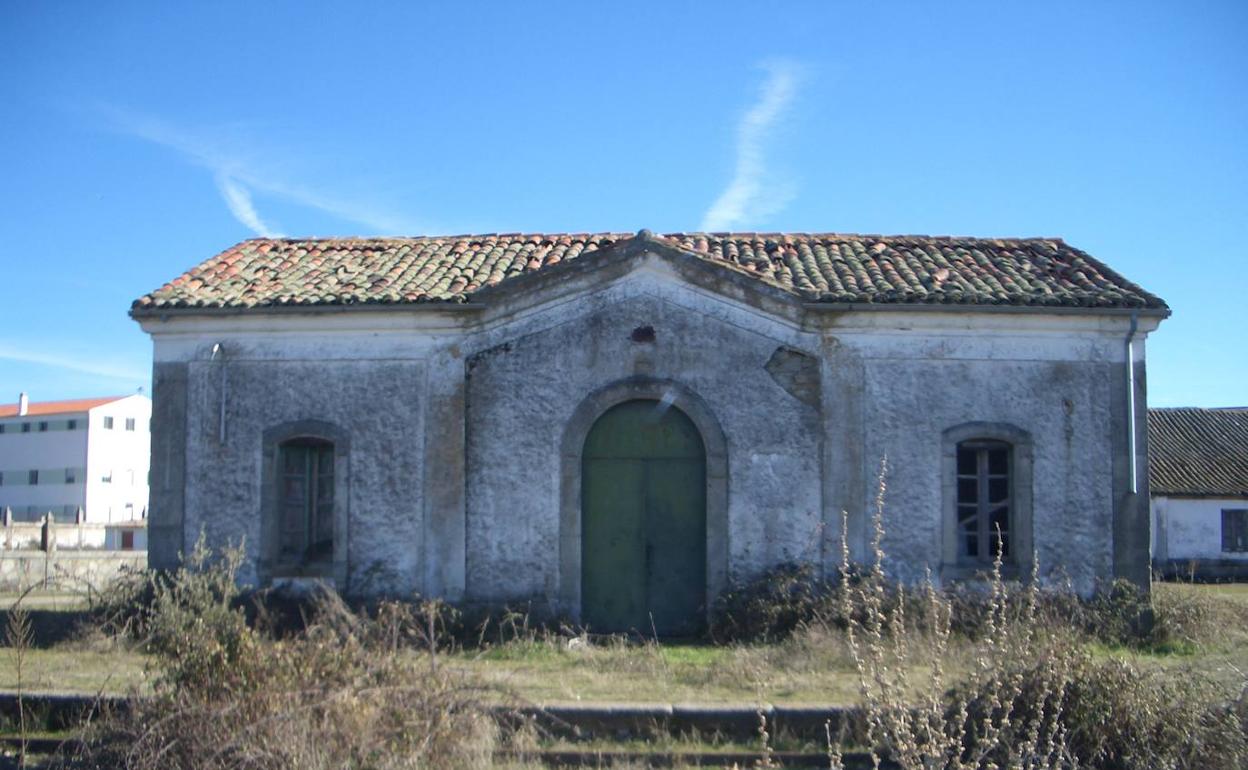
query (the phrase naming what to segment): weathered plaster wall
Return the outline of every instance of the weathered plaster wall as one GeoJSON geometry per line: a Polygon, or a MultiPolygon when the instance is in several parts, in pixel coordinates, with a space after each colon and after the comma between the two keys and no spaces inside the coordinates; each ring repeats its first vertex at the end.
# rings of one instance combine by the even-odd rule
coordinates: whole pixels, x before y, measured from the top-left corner
{"type": "Polygon", "coordinates": [[[891,468],[887,480],[884,546],[901,578],[918,579],[926,566],[939,575],[941,564],[942,479],[941,442],[942,431],[972,421],[1010,424],[1030,434],[1034,450],[1032,496],[1034,546],[1043,574],[1064,570],[1083,591],[1092,587],[1097,575],[1108,575],[1112,557],[1111,527],[1112,501],[1108,400],[1110,381],[1104,364],[1043,361],[990,361],[958,358],[939,360],[872,360],[866,366],[866,472],[874,476],[880,457],[888,456],[891,468]]]}
{"type": "Polygon", "coordinates": [[[262,435],[271,426],[306,420],[330,422],[350,434],[350,481],[347,493],[349,570],[344,588],[353,593],[370,594],[421,585],[423,455],[424,365],[419,361],[362,360],[346,361],[266,360],[237,342],[227,347],[225,357],[214,361],[205,356],[189,364],[185,509],[182,547],[189,550],[201,529],[213,544],[245,540],[251,558],[241,578],[256,581],[255,555],[261,553],[262,435]],[[222,443],[220,411],[223,388],[225,397],[225,429],[222,443]]]}
{"type": "Polygon", "coordinates": [[[1176,560],[1231,560],[1248,562],[1248,552],[1222,552],[1222,509],[1248,509],[1248,499],[1234,499],[1157,497],[1152,500],[1154,543],[1154,558],[1159,561],[1176,560]]]}
{"type": "Polygon", "coordinates": [[[470,599],[493,600],[556,596],[559,583],[560,441],[573,412],[591,393],[633,376],[676,381],[704,401],[725,435],[728,451],[728,538],[730,578],[744,578],[783,560],[819,561],[822,508],[820,484],[820,421],[817,407],[787,391],[766,367],[778,348],[816,348],[816,338],[750,311],[681,287],[669,278],[655,274],[602,290],[489,334],[490,345],[468,359],[467,591],[470,599]],[[633,331],[649,326],[654,341],[634,341],[633,331]]]}
{"type": "MultiPolygon", "coordinates": [[[[725,521],[730,578],[743,579],[782,561],[812,561],[832,570],[838,558],[841,511],[848,511],[851,551],[865,558],[868,516],[880,456],[890,458],[885,545],[900,576],[913,577],[941,563],[941,437],[944,430],[966,422],[1004,422],[1028,432],[1034,441],[1033,534],[1044,572],[1065,571],[1083,591],[1137,557],[1124,543],[1144,542],[1142,568],[1147,571],[1147,514],[1137,521],[1125,492],[1125,317],[969,312],[832,311],[806,308],[762,290],[748,277],[644,255],[576,269],[548,283],[537,280],[482,298],[483,307],[220,316],[143,322],[156,339],[151,565],[170,567],[202,528],[216,541],[260,538],[261,436],[271,426],[308,419],[332,422],[350,432],[348,590],[357,593],[423,593],[467,600],[545,599],[556,605],[560,595],[561,440],[575,410],[593,394],[633,377],[673,381],[698,399],[723,432],[728,472],[725,521]],[[226,434],[220,442],[221,372],[225,371],[226,434]],[[212,359],[212,344],[222,343],[224,354],[212,359]]],[[[1147,406],[1138,398],[1137,421],[1147,406]]]]}

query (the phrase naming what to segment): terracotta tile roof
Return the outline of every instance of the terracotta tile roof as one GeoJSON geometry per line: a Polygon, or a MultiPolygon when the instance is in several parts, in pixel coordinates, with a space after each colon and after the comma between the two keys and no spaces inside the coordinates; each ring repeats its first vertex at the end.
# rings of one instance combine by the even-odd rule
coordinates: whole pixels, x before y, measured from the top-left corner
{"type": "Polygon", "coordinates": [[[1149,470],[1150,491],[1152,495],[1219,497],[1248,497],[1248,408],[1205,409],[1197,408],[1169,408],[1165,409],[1150,409],[1148,414],[1149,470]]]}
{"type": "MultiPolygon", "coordinates": [[[[94,398],[56,401],[30,402],[26,416],[41,416],[85,412],[91,409],[129,397],[127,396],[111,396],[94,398]]],[[[0,404],[0,418],[18,416],[18,403],[0,404]]]]}
{"type": "MultiPolygon", "coordinates": [[[[644,232],[637,237],[745,272],[808,301],[848,303],[889,303],[1166,309],[1165,303],[1093,258],[1058,239],[1007,239],[819,234],[686,233],[652,236],[644,232]]],[[[469,302],[478,289],[574,260],[635,238],[627,233],[525,234],[370,239],[256,239],[245,241],[208,260],[134,303],[134,312],[182,308],[242,308],[284,306],[469,302]]]]}

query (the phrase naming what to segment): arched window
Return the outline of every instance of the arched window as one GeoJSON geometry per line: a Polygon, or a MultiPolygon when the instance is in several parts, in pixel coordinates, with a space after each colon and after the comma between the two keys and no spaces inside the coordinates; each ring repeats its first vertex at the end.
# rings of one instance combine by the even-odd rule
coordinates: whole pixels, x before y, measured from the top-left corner
{"type": "Polygon", "coordinates": [[[302,436],[279,444],[278,499],[279,528],[277,556],[279,563],[304,565],[332,561],[334,552],[334,522],[335,498],[334,443],[323,439],[302,436]]]}
{"type": "Polygon", "coordinates": [[[1003,423],[976,422],[963,424],[944,431],[942,484],[944,504],[942,577],[955,579],[969,577],[991,566],[999,550],[1004,572],[1011,577],[1030,568],[1032,554],[1032,475],[1033,447],[1030,434],[1015,426],[1003,423]]]}
{"type": "Polygon", "coordinates": [[[278,424],[265,429],[262,438],[261,500],[257,577],[263,585],[277,578],[313,578],[331,580],[341,592],[347,590],[350,482],[350,433],[327,421],[306,419],[278,424]]]}
{"type": "Polygon", "coordinates": [[[1002,561],[1011,561],[1013,532],[1012,517],[1013,448],[1008,442],[992,440],[971,440],[958,443],[956,451],[957,474],[956,497],[958,561],[970,564],[990,564],[1001,551],[1002,561]]]}

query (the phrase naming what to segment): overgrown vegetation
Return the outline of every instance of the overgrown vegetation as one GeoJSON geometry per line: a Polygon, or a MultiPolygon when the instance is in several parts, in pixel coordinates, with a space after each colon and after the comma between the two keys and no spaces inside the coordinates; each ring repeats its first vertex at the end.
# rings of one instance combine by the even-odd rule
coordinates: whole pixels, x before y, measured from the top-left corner
{"type": "MultiPolygon", "coordinates": [[[[1039,614],[1040,591],[1035,571],[1025,586],[1011,587],[1002,579],[999,555],[986,585],[986,611],[966,678],[951,689],[943,666],[953,629],[954,601],[933,588],[930,578],[917,592],[888,584],[884,576],[883,513],[888,464],[881,465],[872,539],[873,562],[860,580],[851,580],[846,527],[842,529],[841,616],[846,622],[845,639],[858,671],[866,718],[866,740],[877,764],[882,754],[906,770],[1016,768],[1055,770],[1067,768],[1242,768],[1248,761],[1248,708],[1244,686],[1232,693],[1198,677],[1143,671],[1120,659],[1094,659],[1079,642],[1080,624],[1054,624],[1039,614]],[[918,645],[928,647],[923,667],[916,658],[918,645]]],[[[1120,623],[1107,630],[1119,640],[1157,644],[1156,631],[1141,631],[1148,608],[1135,593],[1124,594],[1115,588],[1102,600],[1120,623]]],[[[1160,620],[1166,634],[1201,626],[1195,613],[1177,615],[1160,620]]],[[[839,754],[832,746],[832,765],[839,766],[839,754]]],[[[1093,602],[1093,613],[1108,612],[1093,602]]]]}
{"type": "MultiPolygon", "coordinates": [[[[440,602],[382,602],[352,610],[328,589],[297,598],[240,593],[235,580],[241,549],[212,554],[201,543],[177,572],[156,577],[136,572],[103,594],[94,606],[95,625],[153,660],[146,695],[86,726],[84,751],[64,761],[75,767],[295,768],[494,767],[502,750],[536,746],[544,739],[514,725],[497,704],[510,702],[509,685],[539,699],[799,700],[863,705],[861,727],[829,738],[829,764],[839,761],[839,744],[864,745],[906,768],[1235,768],[1248,766],[1248,715],[1244,674],[1228,662],[1214,674],[1188,665],[1248,639],[1248,604],[1221,600],[1178,586],[1158,585],[1151,600],[1122,583],[1085,602],[1064,591],[1002,580],[999,563],[987,583],[948,590],[898,586],[885,579],[882,521],[883,482],[877,500],[873,563],[852,566],[843,552],[840,573],[826,580],[808,566],[783,567],[726,594],[715,612],[710,645],[671,645],[653,639],[591,636],[562,623],[536,623],[523,607],[467,616],[440,602]]],[[[760,763],[771,762],[776,738],[763,720],[758,733],[760,763]]]]}
{"type": "Polygon", "coordinates": [[[387,602],[370,615],[353,613],[330,590],[316,593],[303,631],[278,640],[247,624],[234,579],[242,552],[232,548],[215,557],[201,544],[174,575],[150,581],[148,603],[126,626],[142,635],[142,644],[156,657],[158,674],[151,697],[132,700],[130,708],[106,715],[87,728],[85,748],[68,762],[74,766],[106,768],[334,768],[490,767],[499,734],[493,717],[482,701],[482,685],[460,672],[439,665],[426,616],[410,605],[387,602]],[[413,647],[423,647],[425,655],[409,654],[413,647]]]}

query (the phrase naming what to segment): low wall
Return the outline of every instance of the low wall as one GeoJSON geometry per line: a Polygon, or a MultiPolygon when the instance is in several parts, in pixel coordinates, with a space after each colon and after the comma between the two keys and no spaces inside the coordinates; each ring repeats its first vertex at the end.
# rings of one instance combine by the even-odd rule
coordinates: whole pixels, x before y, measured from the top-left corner
{"type": "Polygon", "coordinates": [[[99,589],[111,582],[124,567],[140,570],[147,567],[147,551],[64,551],[12,550],[0,552],[0,592],[17,592],[42,582],[50,589],[73,592],[99,589]]]}
{"type": "Polygon", "coordinates": [[[49,516],[38,522],[15,522],[7,512],[0,530],[0,545],[6,550],[21,550],[25,549],[60,550],[99,549],[112,550],[145,550],[147,543],[147,528],[145,520],[111,523],[58,522],[49,516]]]}
{"type": "Polygon", "coordinates": [[[1203,582],[1208,581],[1248,581],[1248,561],[1241,559],[1173,559],[1154,562],[1154,572],[1167,579],[1203,582]]]}

